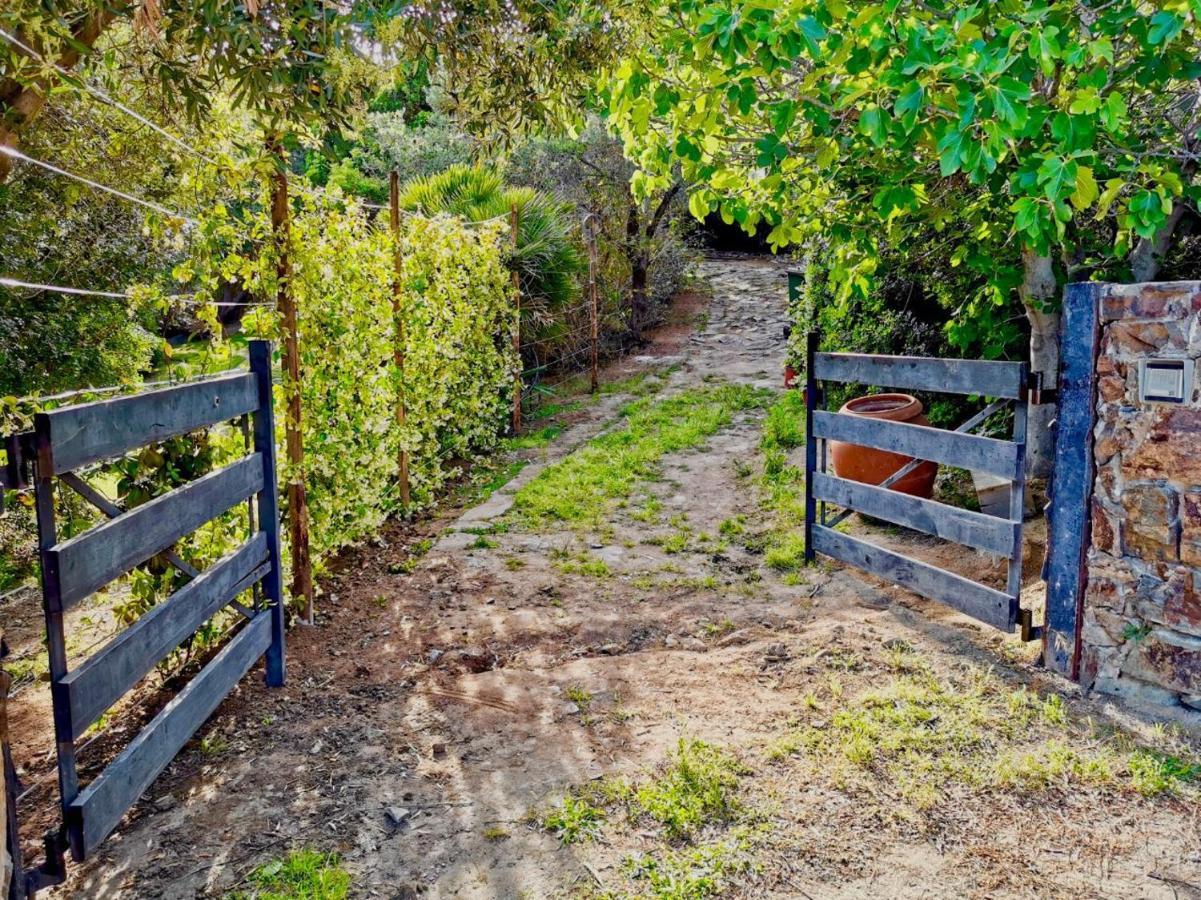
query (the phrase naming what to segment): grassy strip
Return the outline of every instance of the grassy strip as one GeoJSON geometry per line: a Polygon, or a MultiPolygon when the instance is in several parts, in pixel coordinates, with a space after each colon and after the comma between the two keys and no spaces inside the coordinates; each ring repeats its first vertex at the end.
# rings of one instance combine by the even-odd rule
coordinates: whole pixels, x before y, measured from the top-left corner
{"type": "Polygon", "coordinates": [[[1074,722],[1059,694],[1039,696],[1023,688],[1015,691],[987,672],[971,671],[961,677],[937,677],[910,647],[894,647],[891,652],[892,676],[848,701],[843,699],[838,679],[832,675],[829,708],[811,697],[815,723],[790,730],[767,747],[768,758],[782,759],[796,755],[806,759],[841,788],[893,795],[919,812],[937,806],[957,788],[981,793],[1001,788],[1027,791],[1066,789],[1071,785],[1133,791],[1146,797],[1165,795],[1197,796],[1201,778],[1201,762],[1137,744],[1128,734],[1099,732],[1088,722],[1074,722]]]}
{"type": "Polygon", "coordinates": [[[627,427],[605,433],[541,473],[517,493],[511,515],[517,523],[531,529],[559,523],[580,527],[600,526],[607,513],[633,493],[639,483],[659,477],[659,461],[667,454],[699,446],[704,440],[731,423],[737,412],[764,407],[769,394],[763,390],[739,385],[719,385],[693,389],[659,400],[644,398],[627,405],[622,411],[627,427]]]}
{"type": "Polygon", "coordinates": [[[805,405],[800,391],[787,391],[769,408],[760,445],[764,460],[763,471],[759,480],[764,506],[771,514],[772,522],[766,538],[764,558],[767,565],[780,572],[794,573],[804,565],[804,522],[805,514],[803,470],[787,462],[788,452],[803,445],[805,440],[805,405]]]}

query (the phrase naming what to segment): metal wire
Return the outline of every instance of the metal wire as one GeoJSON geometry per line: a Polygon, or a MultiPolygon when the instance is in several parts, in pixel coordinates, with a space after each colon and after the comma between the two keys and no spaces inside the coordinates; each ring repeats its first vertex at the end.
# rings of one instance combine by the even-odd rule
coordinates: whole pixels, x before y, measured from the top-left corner
{"type": "MultiPolygon", "coordinates": [[[[9,277],[0,277],[0,286],[36,290],[48,291],[72,295],[89,296],[117,299],[129,299],[131,294],[61,286],[57,285],[27,282],[9,277]]],[[[272,303],[261,301],[244,302],[240,301],[210,301],[194,299],[196,294],[167,295],[164,299],[190,305],[229,307],[271,307],[272,303]]]]}
{"type": "Polygon", "coordinates": [[[128,115],[167,139],[184,150],[213,165],[219,165],[216,161],[122,103],[113,98],[105,92],[89,85],[81,79],[49,60],[5,30],[0,29],[0,35],[12,44],[28,54],[32,58],[53,69],[69,82],[76,85],[96,98],[128,115]]]}
{"type": "Polygon", "coordinates": [[[197,220],[166,207],[62,169],[51,164],[34,158],[14,148],[0,145],[0,152],[9,157],[29,163],[96,189],[170,217],[180,219],[194,225],[197,220]]]}

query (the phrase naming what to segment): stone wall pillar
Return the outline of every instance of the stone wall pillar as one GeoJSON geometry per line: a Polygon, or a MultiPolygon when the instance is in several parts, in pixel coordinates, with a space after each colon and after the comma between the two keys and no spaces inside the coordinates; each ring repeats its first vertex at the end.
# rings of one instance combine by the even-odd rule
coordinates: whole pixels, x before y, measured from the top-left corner
{"type": "MultiPolygon", "coordinates": [[[[1087,509],[1089,538],[1084,563],[1079,625],[1078,674],[1083,685],[1142,703],[1181,704],[1201,711],[1201,400],[1200,365],[1195,366],[1181,403],[1140,401],[1140,362],[1150,359],[1198,359],[1201,355],[1201,282],[1130,285],[1093,285],[1098,343],[1094,374],[1095,396],[1092,454],[1095,473],[1087,509]]],[[[1065,343],[1080,337],[1064,333],[1065,343]]]]}

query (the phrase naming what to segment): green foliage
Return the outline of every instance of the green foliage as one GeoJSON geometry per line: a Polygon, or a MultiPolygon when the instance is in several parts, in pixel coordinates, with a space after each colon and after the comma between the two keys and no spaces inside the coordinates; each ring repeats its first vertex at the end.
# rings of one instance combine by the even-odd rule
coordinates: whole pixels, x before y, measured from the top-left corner
{"type": "MultiPolygon", "coordinates": [[[[192,3],[89,3],[16,3],[0,7],[0,26],[53,61],[78,52],[89,63],[104,63],[105,30],[124,32],[123,51],[139,62],[171,108],[185,110],[194,121],[212,111],[214,98],[227,92],[266,121],[278,123],[346,123],[348,115],[376,91],[381,69],[354,49],[363,38],[363,28],[381,8],[369,1],[332,6],[316,5],[300,0],[282,0],[260,15],[257,3],[231,4],[215,0],[192,3]]],[[[6,79],[18,87],[44,91],[45,67],[4,41],[0,46],[6,79]]],[[[1,112],[14,100],[7,87],[1,112]]]]}
{"type": "Polygon", "coordinates": [[[717,821],[729,821],[740,809],[735,795],[743,767],[734,757],[702,741],[681,738],[664,771],[656,778],[637,788],[633,795],[633,802],[640,811],[663,826],[667,837],[672,840],[690,837],[705,824],[717,821]]]}
{"type": "Polygon", "coordinates": [[[325,854],[308,848],[288,853],[284,858],[271,861],[253,870],[246,880],[252,887],[249,892],[236,892],[228,896],[226,900],[345,900],[349,895],[352,881],[335,854],[325,854]]]}
{"type": "Polygon", "coordinates": [[[689,207],[698,218],[716,209],[726,222],[769,229],[768,241],[779,247],[826,240],[833,296],[865,298],[876,288],[888,254],[902,266],[920,266],[934,242],[938,263],[930,282],[955,269],[971,271],[971,293],[952,299],[957,321],[948,336],[961,346],[982,346],[989,354],[1008,341],[1014,289],[1021,280],[1019,250],[1063,261],[1062,279],[1106,269],[1119,277],[1134,241],[1155,237],[1177,202],[1198,196],[1183,149],[1198,76],[1199,12],[1194,4],[1149,5],[1128,0],[1098,6],[1062,1],[964,6],[736,0],[723,4],[661,2],[651,14],[658,28],[614,68],[603,86],[610,120],[643,170],[634,181],[638,192],[658,191],[682,174],[694,186],[689,207]]]}
{"type": "MultiPolygon", "coordinates": [[[[516,359],[511,343],[515,320],[511,288],[502,261],[503,221],[473,227],[451,217],[406,216],[400,233],[400,307],[405,365],[402,380],[393,361],[397,328],[392,316],[393,243],[389,230],[377,228],[334,189],[316,193],[298,190],[293,198],[290,237],[291,290],[299,310],[302,428],[305,451],[304,473],[284,471],[283,478],[304,477],[309,496],[312,546],[315,559],[374,533],[387,516],[400,510],[396,463],[402,448],[409,453],[413,508],[426,507],[454,471],[451,463],[494,447],[505,422],[516,359]],[[402,395],[407,413],[404,426],[396,424],[396,406],[402,395]]],[[[175,275],[210,292],[234,278],[255,295],[275,296],[278,278],[265,205],[252,191],[241,204],[213,204],[191,258],[175,275]],[[243,249],[249,234],[267,250],[250,256],[243,249]]],[[[279,319],[273,309],[258,309],[242,323],[248,334],[278,338],[279,319]]],[[[277,385],[276,408],[283,412],[290,384],[277,385]]]]}
{"type": "Polygon", "coordinates": [[[696,446],[730,423],[736,413],[763,405],[767,392],[740,385],[722,385],[691,389],[658,401],[648,397],[632,402],[623,411],[627,428],[609,431],[542,472],[515,494],[512,516],[524,526],[538,528],[555,522],[585,527],[598,525],[617,502],[631,495],[639,482],[658,476],[658,461],[666,454],[696,446]]]}

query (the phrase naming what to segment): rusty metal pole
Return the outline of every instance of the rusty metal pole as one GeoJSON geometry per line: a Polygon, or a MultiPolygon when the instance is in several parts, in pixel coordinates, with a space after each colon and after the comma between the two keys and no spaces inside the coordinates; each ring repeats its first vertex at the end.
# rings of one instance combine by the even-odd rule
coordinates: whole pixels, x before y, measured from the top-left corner
{"type": "Polygon", "coordinates": [[[591,393],[596,394],[599,389],[598,358],[599,352],[598,262],[597,235],[597,218],[595,213],[590,213],[586,219],[589,262],[590,335],[591,339],[590,357],[591,373],[591,393]]]}
{"type": "MultiPolygon", "coordinates": [[[[520,433],[522,425],[522,412],[521,408],[523,387],[521,369],[521,295],[519,274],[515,264],[511,275],[515,301],[516,322],[513,334],[513,349],[519,365],[514,377],[512,420],[512,431],[515,436],[520,433]]],[[[518,211],[515,204],[511,206],[509,220],[511,236],[511,247],[515,256],[518,245],[518,211]]]]}
{"type": "Polygon", "coordinates": [[[290,235],[287,172],[281,148],[278,142],[274,142],[272,148],[277,164],[272,179],[272,228],[278,254],[277,265],[277,307],[280,314],[283,333],[283,364],[286,401],[285,428],[285,447],[289,470],[287,489],[292,567],[292,598],[304,597],[304,616],[310,625],[314,622],[313,588],[309,542],[309,518],[303,470],[304,457],[302,432],[301,383],[297,308],[290,287],[292,273],[289,254],[290,235]]]}
{"type": "MultiPolygon", "coordinates": [[[[407,415],[405,389],[405,348],[406,334],[402,306],[402,255],[400,234],[399,185],[398,173],[394,171],[390,173],[390,220],[394,249],[393,309],[394,325],[394,358],[398,379],[398,392],[396,408],[396,423],[402,440],[407,415]]],[[[411,501],[408,451],[402,446],[399,452],[398,471],[402,507],[407,513],[411,501]]]]}

